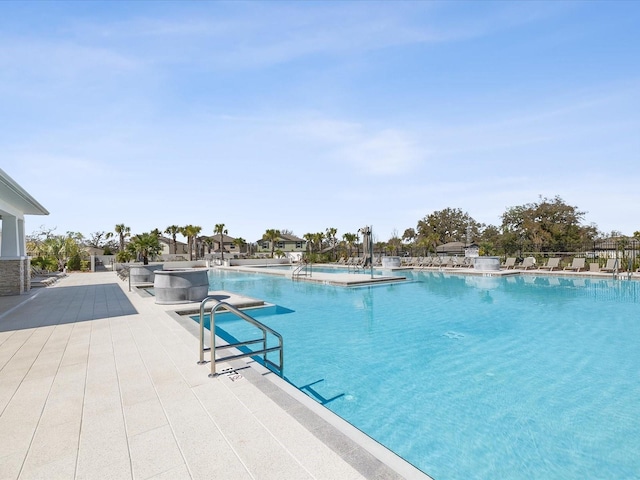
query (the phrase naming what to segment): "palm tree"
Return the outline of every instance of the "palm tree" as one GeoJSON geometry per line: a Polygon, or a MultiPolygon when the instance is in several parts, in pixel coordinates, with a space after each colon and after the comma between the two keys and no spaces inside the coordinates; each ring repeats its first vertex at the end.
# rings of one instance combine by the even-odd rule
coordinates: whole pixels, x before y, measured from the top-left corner
{"type": "Polygon", "coordinates": [[[130,236],[130,227],[126,226],[123,224],[117,224],[114,229],[117,235],[118,233],[119,237],[119,250],[124,252],[125,248],[125,238],[130,236]]]}
{"type": "Polygon", "coordinates": [[[149,257],[156,257],[162,249],[159,240],[158,235],[152,231],[153,232],[134,235],[129,243],[128,248],[131,252],[142,257],[144,266],[149,263],[149,257]]]}
{"type": "Polygon", "coordinates": [[[69,256],[68,248],[70,245],[66,238],[62,236],[54,236],[45,240],[46,252],[48,256],[56,260],[59,271],[63,271],[66,261],[69,256]]]}
{"type": "Polygon", "coordinates": [[[214,228],[214,234],[218,234],[220,235],[220,239],[219,246],[221,253],[221,260],[224,260],[224,250],[223,239],[223,235],[227,234],[228,232],[225,228],[225,224],[216,224],[214,228]]]}
{"type": "Polygon", "coordinates": [[[280,237],[280,231],[276,229],[267,229],[264,235],[263,234],[263,239],[264,239],[270,242],[271,246],[271,258],[274,258],[275,243],[280,237]]]}
{"type": "Polygon", "coordinates": [[[348,254],[350,258],[352,254],[352,249],[357,240],[357,235],[353,233],[346,233],[344,234],[343,235],[343,239],[347,242],[348,248],[348,254]]]}
{"type": "Polygon", "coordinates": [[[316,232],[318,233],[313,234],[313,242],[319,253],[322,249],[322,243],[325,237],[324,233],[320,232],[316,232]]]}
{"type": "Polygon", "coordinates": [[[242,247],[246,244],[246,240],[240,237],[233,239],[234,246],[235,244],[238,248],[240,253],[242,253],[242,247]]]}
{"type": "Polygon", "coordinates": [[[332,252],[333,260],[335,260],[335,250],[337,243],[336,235],[337,233],[337,229],[333,227],[330,227],[326,229],[326,237],[332,248],[332,252]]]}
{"type": "Polygon", "coordinates": [[[180,234],[180,227],[176,225],[170,225],[165,229],[164,233],[171,235],[172,242],[173,248],[173,252],[169,252],[175,254],[177,253],[177,248],[176,237],[179,232],[180,234]]]}
{"type": "Polygon", "coordinates": [[[303,236],[303,237],[307,242],[307,249],[308,253],[312,253],[313,242],[314,234],[310,233],[305,233],[303,236]]]}
{"type": "Polygon", "coordinates": [[[180,228],[180,233],[187,238],[189,247],[189,261],[193,260],[193,252],[196,247],[195,242],[197,236],[200,232],[202,228],[200,226],[188,225],[180,228]]]}
{"type": "Polygon", "coordinates": [[[391,250],[391,254],[394,255],[398,255],[398,253],[402,245],[402,243],[401,239],[396,236],[395,236],[391,238],[390,238],[387,243],[387,247],[391,250]]]}
{"type": "Polygon", "coordinates": [[[437,243],[440,237],[437,233],[432,232],[425,236],[418,236],[417,238],[416,245],[424,251],[425,256],[430,249],[434,252],[437,252],[437,243]]]}
{"type": "Polygon", "coordinates": [[[202,237],[204,238],[203,242],[207,247],[208,251],[206,252],[209,254],[211,254],[213,248],[215,243],[213,238],[211,237],[202,237]]]}

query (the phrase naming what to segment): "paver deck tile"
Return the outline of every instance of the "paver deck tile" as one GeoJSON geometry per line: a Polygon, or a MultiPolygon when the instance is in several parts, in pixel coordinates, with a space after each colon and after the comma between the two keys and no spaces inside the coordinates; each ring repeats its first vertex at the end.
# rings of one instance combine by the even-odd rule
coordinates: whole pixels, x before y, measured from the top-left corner
{"type": "Polygon", "coordinates": [[[0,478],[5,479],[172,479],[328,479],[384,478],[391,471],[373,459],[368,476],[345,461],[355,444],[339,453],[320,439],[337,435],[326,422],[301,424],[291,412],[306,408],[259,373],[234,383],[229,376],[208,377],[210,365],[198,365],[197,324],[170,311],[176,307],[155,305],[153,297],[145,297],[109,273],[71,274],[50,286],[25,295],[23,299],[0,299],[0,445],[0,478]]]}

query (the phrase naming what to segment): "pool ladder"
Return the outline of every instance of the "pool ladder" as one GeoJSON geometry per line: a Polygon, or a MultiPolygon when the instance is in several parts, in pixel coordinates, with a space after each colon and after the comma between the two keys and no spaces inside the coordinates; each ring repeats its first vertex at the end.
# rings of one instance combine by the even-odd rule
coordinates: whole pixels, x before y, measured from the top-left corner
{"type": "Polygon", "coordinates": [[[231,360],[262,355],[264,365],[273,367],[282,378],[283,374],[283,339],[280,334],[227,302],[218,301],[215,297],[210,296],[201,301],[199,318],[200,324],[200,355],[198,364],[205,364],[204,352],[211,352],[211,371],[208,377],[215,377],[218,375],[216,371],[216,364],[231,360]],[[215,314],[222,309],[231,313],[242,319],[261,330],[262,334],[261,338],[240,342],[221,345],[216,346],[215,323],[215,314]],[[257,344],[262,344],[262,349],[253,351],[234,353],[222,358],[217,358],[215,354],[219,351],[232,348],[243,347],[257,344]],[[211,308],[210,315],[210,347],[205,348],[205,339],[204,316],[206,304],[214,300],[217,303],[211,308]],[[267,338],[268,334],[275,336],[278,341],[278,345],[273,347],[267,347],[267,338]],[[272,361],[267,358],[267,353],[279,351],[279,364],[272,361]]]}
{"type": "MultiPolygon", "coordinates": [[[[631,280],[633,272],[632,273],[633,264],[633,260],[629,258],[627,267],[626,278],[627,280],[631,280]]],[[[620,273],[618,265],[618,260],[616,259],[614,266],[614,268],[612,272],[613,280],[615,280],[619,278],[619,273],[620,273]]]]}
{"type": "Polygon", "coordinates": [[[307,276],[311,277],[312,275],[312,264],[310,263],[304,262],[299,265],[293,270],[291,278],[293,280],[297,279],[302,276],[307,276]]]}

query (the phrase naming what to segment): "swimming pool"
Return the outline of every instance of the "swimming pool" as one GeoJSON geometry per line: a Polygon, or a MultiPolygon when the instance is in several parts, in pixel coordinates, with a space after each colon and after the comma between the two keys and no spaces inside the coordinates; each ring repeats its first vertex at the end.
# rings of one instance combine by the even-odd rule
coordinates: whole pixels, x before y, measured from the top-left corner
{"type": "MultiPolygon", "coordinates": [[[[533,276],[485,277],[443,274],[436,272],[401,272],[414,282],[380,286],[348,288],[297,282],[273,276],[214,271],[211,279],[216,288],[260,298],[284,308],[267,311],[259,319],[285,336],[285,377],[298,388],[436,479],[551,478],[638,478],[640,474],[640,355],[638,351],[640,282],[533,276]]],[[[245,323],[221,317],[217,325],[229,335],[242,337],[248,328],[245,323]]]]}

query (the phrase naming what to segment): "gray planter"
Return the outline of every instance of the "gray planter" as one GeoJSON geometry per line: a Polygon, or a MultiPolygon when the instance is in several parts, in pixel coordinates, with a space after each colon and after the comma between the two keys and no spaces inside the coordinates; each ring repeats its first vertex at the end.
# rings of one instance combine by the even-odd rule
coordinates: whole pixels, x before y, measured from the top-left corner
{"type": "Polygon", "coordinates": [[[500,257],[484,256],[475,257],[474,262],[474,269],[478,271],[484,271],[488,272],[495,271],[500,271],[500,257]]]}
{"type": "Polygon", "coordinates": [[[131,265],[129,274],[130,276],[131,285],[135,285],[144,284],[154,283],[154,278],[155,272],[163,268],[163,264],[156,264],[152,265],[151,264],[147,265],[131,265]]]}
{"type": "Polygon", "coordinates": [[[382,257],[382,268],[396,268],[401,266],[401,258],[398,256],[385,256],[387,257],[382,257]]]}
{"type": "Polygon", "coordinates": [[[209,288],[208,269],[176,269],[174,270],[160,270],[155,272],[154,288],[155,296],[155,303],[160,304],[175,304],[195,302],[200,302],[207,296],[209,288]]]}

